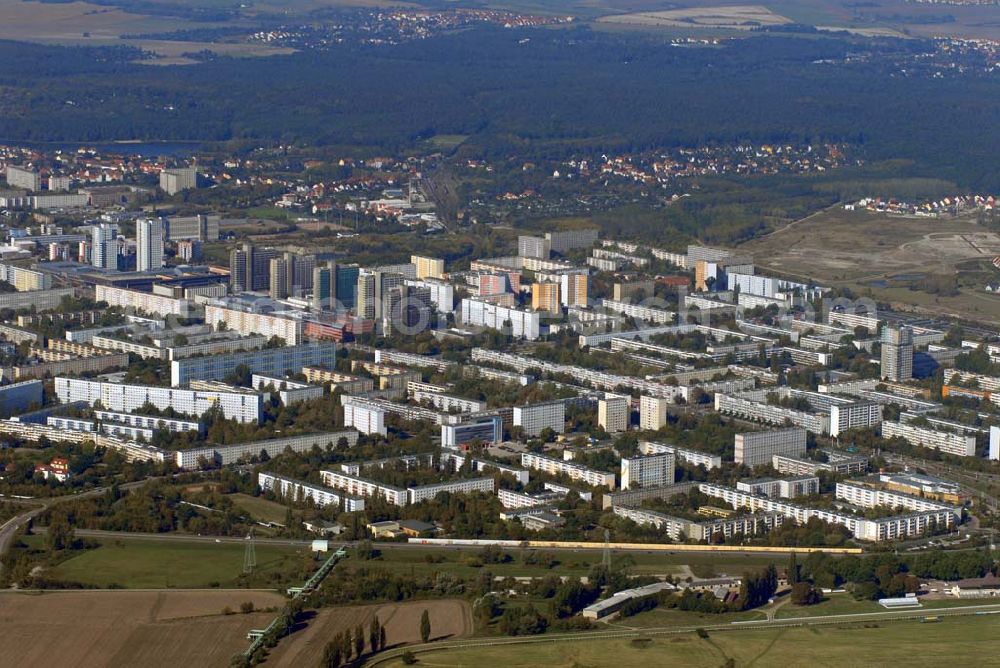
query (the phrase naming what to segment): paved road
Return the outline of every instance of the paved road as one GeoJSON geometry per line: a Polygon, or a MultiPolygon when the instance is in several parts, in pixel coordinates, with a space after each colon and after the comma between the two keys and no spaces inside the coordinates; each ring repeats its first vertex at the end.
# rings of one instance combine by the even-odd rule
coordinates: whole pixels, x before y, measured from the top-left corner
{"type": "MultiPolygon", "coordinates": [[[[75,529],[76,536],[127,540],[132,539],[155,540],[175,542],[243,543],[246,539],[242,537],[202,536],[179,533],[148,533],[75,529]]],[[[771,556],[780,559],[791,554],[784,552],[772,552],[734,551],[720,552],[707,549],[703,551],[686,550],[682,551],[672,551],[618,548],[611,551],[616,552],[629,552],[665,556],[703,555],[708,554],[720,557],[740,556],[749,557],[771,556]]],[[[476,550],[479,546],[455,545],[383,542],[377,542],[373,545],[380,550],[476,550]]],[[[255,543],[262,545],[311,546],[312,541],[281,538],[269,538],[255,537],[255,543]]],[[[530,548],[535,550],[558,552],[578,552],[600,554],[604,547],[599,545],[594,547],[548,547],[530,548]]],[[[331,549],[353,546],[353,542],[330,541],[329,545],[331,549]]],[[[45,527],[37,527],[36,532],[45,533],[45,527]]]]}
{"type": "MultiPolygon", "coordinates": [[[[16,532],[30,520],[42,513],[50,506],[65,502],[93,497],[104,494],[108,488],[102,487],[80,493],[56,497],[42,498],[31,501],[40,504],[15,516],[0,526],[0,554],[4,554],[7,550],[12,539],[16,532]]],[[[127,490],[141,487],[158,478],[149,478],[144,480],[120,485],[120,489],[127,490]]]]}

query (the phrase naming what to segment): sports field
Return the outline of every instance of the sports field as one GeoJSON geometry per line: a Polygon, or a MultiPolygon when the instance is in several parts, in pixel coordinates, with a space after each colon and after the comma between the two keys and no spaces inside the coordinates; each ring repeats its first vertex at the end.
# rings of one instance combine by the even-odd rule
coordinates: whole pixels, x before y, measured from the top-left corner
{"type": "MultiPolygon", "coordinates": [[[[479,648],[418,654],[419,665],[429,668],[501,665],[512,668],[544,665],[553,668],[597,668],[603,666],[622,668],[645,668],[651,666],[674,666],[716,668],[732,660],[735,666],[825,667],[905,665],[909,667],[934,667],[948,665],[995,665],[1000,651],[1000,620],[993,615],[944,619],[937,623],[906,622],[782,628],[748,631],[712,632],[707,640],[693,633],[675,636],[652,636],[648,638],[534,643],[505,647],[488,646],[479,648]]],[[[403,666],[401,660],[384,665],[403,666]]]]}
{"type": "Polygon", "coordinates": [[[153,588],[192,588],[252,586],[276,587],[300,580],[306,555],[299,547],[257,544],[255,548],[257,567],[253,575],[243,579],[244,545],[236,543],[175,542],[151,540],[130,539],[126,540],[102,540],[101,547],[86,551],[44,572],[49,579],[75,582],[98,587],[153,588]]]}

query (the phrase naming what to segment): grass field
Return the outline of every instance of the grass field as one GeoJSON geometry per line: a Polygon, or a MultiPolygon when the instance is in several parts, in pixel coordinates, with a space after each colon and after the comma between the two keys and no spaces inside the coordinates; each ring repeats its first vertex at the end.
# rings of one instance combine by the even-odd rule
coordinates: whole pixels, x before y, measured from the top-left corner
{"type": "MultiPolygon", "coordinates": [[[[602,666],[621,668],[645,668],[649,666],[675,666],[715,668],[732,659],[736,666],[780,666],[784,668],[803,666],[887,666],[897,663],[909,666],[976,665],[995,665],[1000,646],[1000,621],[991,616],[946,619],[932,625],[907,622],[868,625],[809,627],[711,633],[706,641],[692,634],[673,636],[655,636],[639,642],[628,639],[581,641],[526,644],[515,647],[491,647],[419,654],[419,665],[431,668],[498,665],[513,668],[544,665],[553,668],[596,668],[602,666]]],[[[401,667],[402,661],[386,664],[401,667]]]]}
{"type": "Polygon", "coordinates": [[[242,578],[244,548],[243,544],[223,543],[177,542],[129,539],[121,541],[102,541],[100,547],[83,552],[45,572],[46,577],[100,587],[151,588],[168,588],[237,587],[247,583],[251,586],[271,587],[299,581],[307,554],[295,547],[257,544],[255,548],[257,569],[248,579],[242,578]]]}
{"type": "Polygon", "coordinates": [[[240,493],[233,494],[229,497],[237,508],[250,515],[253,519],[265,522],[270,522],[283,524],[286,520],[286,507],[279,503],[258,497],[240,493]]]}
{"type": "MultiPolygon", "coordinates": [[[[886,609],[874,601],[857,601],[847,593],[842,594],[832,594],[824,601],[816,605],[808,606],[799,606],[786,604],[779,609],[774,616],[778,619],[783,619],[829,615],[876,613],[885,613],[886,609]]],[[[921,609],[929,611],[937,609],[959,607],[970,605],[982,605],[985,601],[973,599],[939,599],[935,600],[923,600],[921,609]]]]}

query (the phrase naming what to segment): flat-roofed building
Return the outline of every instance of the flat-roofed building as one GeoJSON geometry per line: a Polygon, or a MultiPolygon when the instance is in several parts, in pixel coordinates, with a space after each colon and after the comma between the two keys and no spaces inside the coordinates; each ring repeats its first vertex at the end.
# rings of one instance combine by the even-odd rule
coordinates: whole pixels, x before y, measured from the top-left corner
{"type": "Polygon", "coordinates": [[[621,486],[623,490],[628,489],[654,487],[673,484],[674,480],[675,456],[671,451],[662,453],[621,459],[621,486]]]}
{"type": "Polygon", "coordinates": [[[513,411],[514,426],[520,426],[527,436],[537,436],[546,428],[552,429],[556,433],[563,433],[565,429],[565,402],[560,400],[521,406],[514,406],[513,411]]]}
{"type": "Polygon", "coordinates": [[[772,431],[739,433],[735,436],[734,451],[734,457],[736,462],[750,467],[762,465],[770,465],[774,455],[783,455],[800,456],[806,454],[807,442],[807,433],[805,429],[795,428],[772,431]]]}
{"type": "Polygon", "coordinates": [[[631,410],[631,401],[629,396],[609,396],[598,400],[598,425],[609,433],[613,434],[629,430],[629,418],[631,410]]]}
{"type": "Polygon", "coordinates": [[[666,425],[667,419],[667,411],[671,401],[665,398],[644,395],[640,397],[640,430],[657,430],[666,425]]]}

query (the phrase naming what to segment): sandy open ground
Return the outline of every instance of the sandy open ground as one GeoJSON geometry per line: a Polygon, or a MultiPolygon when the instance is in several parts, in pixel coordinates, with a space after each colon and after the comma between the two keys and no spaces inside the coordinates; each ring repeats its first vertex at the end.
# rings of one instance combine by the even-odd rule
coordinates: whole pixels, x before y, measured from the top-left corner
{"type": "Polygon", "coordinates": [[[266,626],[276,613],[221,614],[225,606],[238,611],[241,602],[251,601],[259,608],[282,606],[285,599],[274,592],[223,591],[80,591],[37,594],[6,592],[0,593],[0,626],[4,631],[4,648],[0,653],[0,665],[26,668],[60,666],[90,667],[119,666],[167,667],[186,666],[227,666],[232,655],[247,647],[246,631],[266,626]]]}
{"type": "Polygon", "coordinates": [[[601,17],[598,22],[617,24],[639,25],[651,27],[724,28],[748,30],[756,26],[791,24],[790,20],[761,5],[734,5],[715,7],[700,7],[661,11],[631,13],[601,17]]]}

